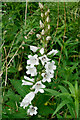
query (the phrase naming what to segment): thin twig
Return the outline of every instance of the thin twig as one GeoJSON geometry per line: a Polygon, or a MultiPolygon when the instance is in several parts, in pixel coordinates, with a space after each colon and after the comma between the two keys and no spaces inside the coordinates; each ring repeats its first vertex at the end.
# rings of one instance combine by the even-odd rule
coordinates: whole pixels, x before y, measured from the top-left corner
{"type": "MultiPolygon", "coordinates": [[[[13,41],[12,40],[12,44],[9,50],[8,54],[6,58],[8,59],[10,53],[13,46],[15,40],[20,31],[16,34],[16,35],[13,41]]],[[[3,68],[6,62],[7,61],[5,61],[3,65],[3,68]]],[[[4,58],[3,61],[5,60],[4,58]]]]}
{"type": "Polygon", "coordinates": [[[11,62],[17,54],[18,50],[22,47],[23,41],[22,43],[17,50],[13,56],[10,60],[8,64],[7,63],[7,68],[9,66],[11,62]]]}
{"type": "Polygon", "coordinates": [[[28,0],[26,0],[26,4],[25,15],[25,25],[26,27],[26,23],[27,15],[27,4],[28,0]]]}
{"type": "Polygon", "coordinates": [[[6,72],[5,83],[5,87],[7,83],[7,54],[5,46],[4,48],[6,59],[6,72]]]}
{"type": "Polygon", "coordinates": [[[54,37],[56,36],[57,31],[59,23],[59,0],[58,1],[58,15],[57,26],[56,31],[54,37]]]}

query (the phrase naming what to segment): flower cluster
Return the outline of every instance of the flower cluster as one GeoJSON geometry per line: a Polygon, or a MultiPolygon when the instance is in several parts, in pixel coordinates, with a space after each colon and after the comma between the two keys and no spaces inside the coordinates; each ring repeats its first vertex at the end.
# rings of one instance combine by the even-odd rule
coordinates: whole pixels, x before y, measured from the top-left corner
{"type": "MultiPolygon", "coordinates": [[[[31,86],[30,90],[32,91],[26,95],[20,104],[20,106],[24,108],[29,106],[29,109],[27,110],[27,114],[32,116],[37,114],[37,109],[38,109],[37,107],[32,105],[32,102],[36,94],[38,94],[38,92],[43,93],[44,93],[44,88],[46,87],[45,82],[51,82],[51,80],[54,76],[54,70],[56,70],[56,68],[55,61],[54,61],[50,59],[50,55],[55,55],[58,51],[53,49],[49,52],[47,53],[46,49],[46,45],[45,44],[48,43],[46,42],[52,38],[50,36],[46,36],[46,39],[43,35],[46,33],[46,29],[47,29],[50,29],[49,20],[50,22],[49,18],[49,14],[50,10],[48,8],[47,12],[43,13],[41,13],[41,17],[43,18],[45,14],[46,18],[46,22],[47,23],[44,24],[40,19],[40,28],[42,28],[41,34],[37,34],[36,36],[38,39],[42,39],[42,43],[44,43],[44,45],[41,49],[41,47],[31,46],[30,45],[30,50],[35,54],[33,55],[28,55],[28,57],[26,69],[27,69],[26,74],[28,75],[24,76],[24,79],[26,80],[22,80],[22,85],[27,85],[31,86]],[[42,66],[43,69],[37,70],[37,68],[38,66],[42,66]],[[39,74],[40,78],[34,76],[38,76],[39,74]],[[47,26],[47,28],[45,27],[45,24],[46,24],[47,26]],[[28,77],[29,76],[31,77],[28,77]],[[47,24],[48,23],[48,25],[47,24]]],[[[44,8],[42,4],[40,3],[39,2],[39,6],[41,10],[44,8]]]]}

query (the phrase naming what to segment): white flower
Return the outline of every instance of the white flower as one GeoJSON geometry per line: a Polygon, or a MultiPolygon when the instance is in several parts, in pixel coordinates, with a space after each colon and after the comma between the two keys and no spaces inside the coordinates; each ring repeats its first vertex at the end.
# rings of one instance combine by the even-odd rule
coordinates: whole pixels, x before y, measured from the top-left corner
{"type": "Polygon", "coordinates": [[[30,55],[28,55],[29,60],[27,60],[27,64],[30,64],[33,68],[34,65],[38,65],[39,63],[38,55],[36,53],[34,56],[30,55]]]}
{"type": "Polygon", "coordinates": [[[40,3],[39,2],[39,6],[42,10],[44,6],[40,3]]]}
{"type": "Polygon", "coordinates": [[[35,93],[33,92],[31,92],[27,94],[24,98],[20,104],[20,106],[24,108],[24,110],[26,106],[27,107],[30,103],[31,105],[31,102],[34,98],[35,97],[35,93]]]}
{"type": "Polygon", "coordinates": [[[26,80],[22,80],[22,85],[33,85],[33,83],[25,81],[26,80]]]}
{"type": "Polygon", "coordinates": [[[44,26],[44,25],[40,19],[40,27],[43,28],[44,26]]]}
{"type": "Polygon", "coordinates": [[[48,72],[40,74],[44,77],[43,78],[42,82],[47,82],[45,81],[50,82],[51,82],[51,78],[53,78],[53,74],[48,72]]]}
{"type": "Polygon", "coordinates": [[[32,81],[33,83],[34,81],[33,77],[32,79],[28,78],[30,77],[24,76],[24,80],[25,79],[29,81],[22,80],[22,85],[33,85],[32,81]]]}
{"type": "Polygon", "coordinates": [[[55,69],[56,71],[56,65],[53,65],[56,63],[53,61],[51,62],[47,62],[47,64],[45,66],[47,72],[55,73],[54,72],[55,69]]]}
{"type": "Polygon", "coordinates": [[[50,29],[50,25],[48,23],[48,29],[50,29]]]}
{"type": "Polygon", "coordinates": [[[44,14],[42,12],[41,15],[42,19],[44,16],[44,14]]]}
{"type": "Polygon", "coordinates": [[[41,39],[41,35],[40,34],[36,34],[36,37],[39,39],[41,39]]]}
{"type": "Polygon", "coordinates": [[[47,41],[51,39],[50,35],[49,37],[48,35],[46,38],[47,41]]]}
{"type": "Polygon", "coordinates": [[[32,116],[37,114],[37,110],[38,108],[31,105],[27,112],[27,114],[32,116]]]}
{"type": "Polygon", "coordinates": [[[49,22],[49,15],[46,19],[47,22],[49,22]]]}
{"type": "Polygon", "coordinates": [[[54,54],[54,55],[58,53],[58,51],[53,49],[46,55],[49,55],[54,54]]]}
{"type": "Polygon", "coordinates": [[[34,85],[33,86],[31,89],[35,89],[35,93],[39,92],[38,91],[42,93],[44,93],[44,91],[45,90],[41,89],[47,87],[40,82],[42,81],[39,81],[34,85]]]}
{"type": "Polygon", "coordinates": [[[41,35],[44,35],[45,33],[44,28],[41,33],[41,35]]]}
{"type": "Polygon", "coordinates": [[[26,71],[27,74],[31,74],[31,76],[36,76],[37,74],[37,72],[36,67],[28,66],[25,67],[29,70],[26,71]]]}
{"type": "Polygon", "coordinates": [[[41,48],[40,51],[40,52],[43,56],[44,52],[44,48],[41,48]]]}
{"type": "Polygon", "coordinates": [[[24,80],[25,79],[31,82],[35,82],[34,81],[33,77],[32,79],[26,76],[24,76],[24,80]]]}
{"type": "Polygon", "coordinates": [[[38,58],[41,60],[42,64],[43,65],[51,59],[48,59],[46,55],[44,55],[38,58]]]}
{"type": "Polygon", "coordinates": [[[39,48],[35,46],[30,46],[30,50],[33,50],[31,51],[36,52],[39,48]]]}

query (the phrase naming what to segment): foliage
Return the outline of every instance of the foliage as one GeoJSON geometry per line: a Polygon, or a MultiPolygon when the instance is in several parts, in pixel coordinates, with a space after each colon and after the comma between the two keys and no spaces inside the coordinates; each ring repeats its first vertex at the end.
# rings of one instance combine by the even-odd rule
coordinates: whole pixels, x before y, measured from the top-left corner
{"type": "Polygon", "coordinates": [[[57,55],[52,59],[56,61],[57,69],[55,73],[55,78],[53,78],[52,82],[48,84],[47,85],[49,89],[45,89],[45,93],[43,95],[39,94],[38,98],[34,100],[35,105],[39,106],[38,107],[38,115],[32,117],[28,116],[27,116],[26,112],[27,108],[25,109],[21,108],[20,106],[20,102],[29,91],[29,87],[27,86],[21,86],[23,77],[26,70],[26,64],[27,56],[31,53],[29,49],[30,44],[31,45],[38,45],[40,44],[38,40],[36,39],[36,35],[40,30],[39,26],[40,14],[40,10],[37,2],[35,3],[28,3],[28,11],[27,15],[26,26],[25,25],[25,8],[26,4],[24,3],[19,3],[15,2],[17,3],[3,3],[2,7],[3,11],[2,20],[2,32],[3,36],[2,41],[2,70],[1,72],[3,73],[2,78],[3,101],[3,118],[26,118],[36,120],[40,118],[46,119],[61,118],[76,118],[80,117],[79,110],[80,97],[79,95],[80,87],[79,83],[80,85],[78,74],[79,76],[79,70],[78,66],[79,62],[79,52],[78,54],[79,45],[78,47],[79,41],[79,27],[78,22],[79,16],[78,7],[78,3],[65,3],[65,4],[61,2],[53,3],[46,3],[48,2],[43,3],[46,10],[46,5],[50,10],[50,21],[51,29],[50,34],[52,38],[52,39],[48,44],[48,48],[47,46],[48,51],[52,50],[53,48],[58,50],[59,51],[57,55]],[[26,36],[29,38],[27,40],[23,37],[26,36]],[[7,85],[5,82],[7,79],[7,85]],[[7,58],[5,57],[8,56],[7,58]]]}

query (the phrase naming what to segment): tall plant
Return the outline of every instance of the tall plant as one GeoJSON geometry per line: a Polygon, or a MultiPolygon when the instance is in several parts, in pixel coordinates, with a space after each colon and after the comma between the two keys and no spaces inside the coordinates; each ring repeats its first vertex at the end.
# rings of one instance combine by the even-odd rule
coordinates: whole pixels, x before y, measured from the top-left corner
{"type": "Polygon", "coordinates": [[[40,93],[44,93],[44,88],[46,88],[46,82],[51,82],[51,80],[54,76],[54,70],[56,70],[56,68],[55,61],[52,60],[52,56],[54,56],[57,52],[58,54],[58,51],[53,49],[50,51],[48,51],[48,47],[47,45],[49,44],[49,40],[51,40],[50,31],[50,23],[49,25],[50,20],[49,15],[50,11],[49,9],[45,12],[43,4],[39,3],[39,6],[41,10],[41,15],[40,26],[40,30],[39,34],[36,34],[37,40],[39,40],[39,42],[38,46],[34,46],[30,45],[30,49],[32,52],[28,57],[26,69],[27,69],[26,74],[28,74],[24,76],[24,79],[26,80],[22,80],[22,85],[25,85],[30,86],[30,91],[24,98],[20,104],[20,106],[24,108],[24,110],[27,106],[28,110],[27,108],[27,114],[32,116],[37,114],[37,109],[38,109],[34,104],[34,97],[37,97],[37,95],[40,91],[40,93]]]}

